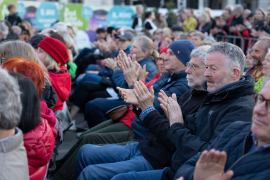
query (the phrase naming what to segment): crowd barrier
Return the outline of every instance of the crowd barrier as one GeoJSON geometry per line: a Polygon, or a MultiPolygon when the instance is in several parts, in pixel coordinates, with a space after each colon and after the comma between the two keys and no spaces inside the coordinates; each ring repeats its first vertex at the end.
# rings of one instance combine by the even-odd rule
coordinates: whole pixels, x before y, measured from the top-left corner
{"type": "Polygon", "coordinates": [[[259,38],[245,37],[230,35],[218,35],[215,37],[216,41],[221,42],[219,41],[228,42],[234,44],[240,47],[243,51],[244,52],[246,52],[247,49],[251,47],[252,47],[252,46],[258,39],[259,38]]]}

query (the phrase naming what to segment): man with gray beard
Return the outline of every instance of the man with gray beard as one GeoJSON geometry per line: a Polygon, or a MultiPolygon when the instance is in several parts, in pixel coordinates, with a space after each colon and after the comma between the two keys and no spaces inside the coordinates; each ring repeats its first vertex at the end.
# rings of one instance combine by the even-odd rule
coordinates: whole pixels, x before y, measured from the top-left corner
{"type": "Polygon", "coordinates": [[[262,78],[264,74],[263,73],[263,67],[262,62],[263,62],[268,51],[268,48],[270,48],[270,37],[265,37],[266,36],[259,38],[259,39],[254,45],[252,48],[252,52],[251,55],[253,59],[253,63],[252,61],[253,67],[246,72],[246,75],[250,75],[254,77],[255,81],[256,82],[260,80],[260,78],[262,78]]]}
{"type": "MultiPolygon", "coordinates": [[[[204,61],[206,57],[208,49],[211,47],[209,46],[202,46],[197,48],[192,51],[190,56],[191,60],[186,64],[187,68],[185,71],[187,74],[188,84],[191,88],[187,91],[179,98],[177,102],[181,106],[182,112],[186,116],[197,112],[201,104],[204,100],[208,92],[205,89],[207,88],[203,84],[205,85],[206,78],[204,76],[205,68],[204,61]]],[[[167,137],[167,132],[170,126],[169,120],[165,118],[156,110],[152,110],[154,111],[149,112],[143,120],[143,122],[149,125],[149,127],[154,127],[156,134],[159,134],[158,138],[163,137],[161,142],[170,141],[167,137]]],[[[138,179],[142,180],[147,179],[150,177],[153,179],[161,179],[162,174],[164,169],[159,169],[161,170],[157,170],[138,172],[132,172],[120,174],[115,176],[112,180],[131,179],[138,179]]],[[[159,94],[160,95],[159,100],[161,102],[161,106],[165,113],[167,112],[166,108],[169,97],[165,94],[165,92],[161,90],[159,94]]],[[[147,100],[142,101],[147,104],[151,104],[151,96],[145,94],[143,95],[148,96],[147,100]]],[[[176,149],[170,142],[168,146],[167,145],[167,149],[176,149]]],[[[161,153],[165,156],[167,155],[166,152],[161,153]]],[[[177,99],[176,98],[175,94],[173,94],[173,98],[177,99]]],[[[143,93],[143,91],[140,92],[143,93]]]]}

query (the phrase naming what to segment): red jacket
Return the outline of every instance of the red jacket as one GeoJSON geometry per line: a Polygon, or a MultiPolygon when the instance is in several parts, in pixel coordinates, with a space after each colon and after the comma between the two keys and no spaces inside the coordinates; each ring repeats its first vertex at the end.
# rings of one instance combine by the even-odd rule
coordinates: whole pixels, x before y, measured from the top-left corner
{"type": "Polygon", "coordinates": [[[52,72],[49,72],[49,74],[53,89],[55,90],[58,99],[56,105],[55,103],[53,111],[55,111],[54,112],[58,110],[62,110],[63,108],[63,103],[67,100],[69,95],[71,91],[71,76],[69,73],[65,73],[60,71],[61,72],[56,73],[52,72]]]}
{"type": "Polygon", "coordinates": [[[47,102],[41,101],[40,102],[40,109],[41,107],[40,113],[40,117],[46,120],[47,120],[47,121],[49,124],[54,135],[55,138],[57,136],[57,132],[55,128],[56,120],[56,119],[55,115],[51,109],[49,109],[46,103],[47,102]]]}
{"type": "MultiPolygon", "coordinates": [[[[133,110],[132,106],[130,106],[130,107],[127,114],[123,117],[120,119],[120,123],[121,122],[127,126],[131,129],[132,129],[131,126],[132,123],[136,115],[135,114],[132,110],[133,110]]],[[[147,83],[146,86],[148,88],[150,88],[152,85],[161,75],[160,73],[157,73],[152,80],[147,83]]]]}
{"type": "Polygon", "coordinates": [[[52,155],[54,148],[55,142],[55,138],[50,125],[48,121],[40,117],[40,121],[38,125],[33,129],[27,133],[23,135],[24,137],[24,145],[26,149],[28,161],[29,174],[30,180],[41,180],[44,178],[47,168],[47,164],[49,161],[52,155]]]}

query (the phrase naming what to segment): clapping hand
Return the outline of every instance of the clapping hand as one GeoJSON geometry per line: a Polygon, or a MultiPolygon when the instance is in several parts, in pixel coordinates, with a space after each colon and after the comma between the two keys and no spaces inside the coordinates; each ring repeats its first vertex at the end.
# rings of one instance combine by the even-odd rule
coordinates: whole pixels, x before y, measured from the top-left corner
{"type": "Polygon", "coordinates": [[[139,69],[138,76],[139,80],[145,81],[148,75],[148,72],[146,72],[146,65],[143,66],[143,68],[141,68],[140,64],[136,62],[136,71],[138,71],[139,69]]]}
{"type": "Polygon", "coordinates": [[[194,173],[194,180],[230,180],[233,176],[233,172],[234,171],[230,170],[225,173],[224,171],[225,165],[227,159],[227,155],[225,151],[220,152],[213,149],[208,152],[209,151],[203,151],[200,156],[199,160],[197,161],[194,173]]]}
{"type": "Polygon", "coordinates": [[[173,124],[178,122],[183,124],[184,123],[181,109],[178,103],[177,104],[177,99],[175,93],[173,93],[172,97],[169,97],[167,103],[168,101],[167,110],[168,115],[167,118],[168,118],[170,122],[170,126],[174,125],[173,124]]]}
{"type": "Polygon", "coordinates": [[[132,61],[131,58],[126,56],[126,54],[122,51],[120,51],[117,63],[118,66],[123,72],[124,77],[129,87],[132,86],[132,81],[134,80],[135,82],[138,78],[138,77],[140,70],[141,67],[136,66],[136,55],[132,55],[132,61]]]}
{"type": "Polygon", "coordinates": [[[120,96],[121,94],[121,97],[124,101],[125,103],[129,103],[134,105],[138,107],[139,104],[137,99],[133,91],[133,89],[126,89],[118,87],[117,86],[117,91],[118,89],[120,96]]]}
{"type": "Polygon", "coordinates": [[[168,104],[168,98],[169,98],[165,93],[163,90],[160,90],[158,99],[160,103],[160,105],[165,114],[167,118],[169,117],[168,112],[168,108],[167,110],[168,104]]]}
{"type": "Polygon", "coordinates": [[[143,110],[151,106],[153,106],[153,103],[155,98],[153,86],[151,86],[150,91],[149,93],[149,91],[145,85],[142,81],[138,81],[134,83],[134,87],[133,91],[138,101],[139,105],[139,107],[143,110]]]}
{"type": "Polygon", "coordinates": [[[105,66],[109,68],[110,69],[114,70],[117,59],[115,58],[116,59],[111,58],[107,58],[106,60],[105,58],[105,66]]]}

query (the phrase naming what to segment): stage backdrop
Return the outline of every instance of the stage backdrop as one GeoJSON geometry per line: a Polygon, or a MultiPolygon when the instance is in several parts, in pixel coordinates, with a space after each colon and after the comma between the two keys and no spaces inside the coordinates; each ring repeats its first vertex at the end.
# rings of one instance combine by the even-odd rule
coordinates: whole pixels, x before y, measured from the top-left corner
{"type": "Polygon", "coordinates": [[[18,14],[21,18],[30,21],[35,31],[39,31],[48,28],[52,27],[55,22],[60,21],[69,23],[74,26],[81,30],[85,31],[88,35],[90,40],[93,41],[97,38],[95,32],[97,28],[105,28],[109,26],[112,26],[116,28],[120,27],[127,26],[131,27],[132,23],[132,18],[135,14],[135,6],[92,6],[88,6],[81,4],[60,4],[56,2],[48,2],[26,1],[20,1],[0,0],[0,19],[4,19],[5,16],[9,14],[7,6],[12,3],[16,5],[18,14]]]}

